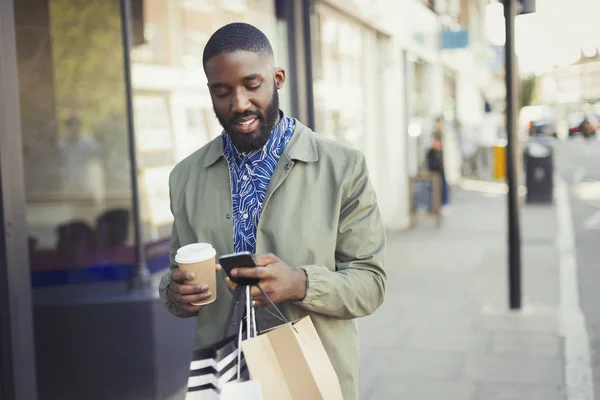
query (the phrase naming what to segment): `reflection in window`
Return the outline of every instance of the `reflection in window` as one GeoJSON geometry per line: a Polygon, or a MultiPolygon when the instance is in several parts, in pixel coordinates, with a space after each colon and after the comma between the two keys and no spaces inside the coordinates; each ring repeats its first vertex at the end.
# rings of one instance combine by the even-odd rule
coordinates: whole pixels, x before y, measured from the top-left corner
{"type": "MultiPolygon", "coordinates": [[[[27,196],[27,217],[30,235],[31,263],[34,285],[41,286],[74,283],[93,283],[127,279],[133,268],[134,252],[129,147],[125,101],[119,1],[91,0],[35,0],[38,7],[16,6],[16,17],[20,88],[27,196]]],[[[152,273],[168,267],[168,244],[171,227],[171,220],[168,202],[168,173],[177,162],[218,135],[221,129],[214,115],[201,65],[201,55],[206,41],[212,32],[233,19],[250,22],[265,31],[276,47],[286,46],[285,42],[277,40],[278,27],[274,0],[230,1],[215,0],[195,1],[195,9],[185,8],[183,1],[157,0],[136,1],[133,24],[136,34],[132,49],[136,151],[138,157],[142,235],[152,273]],[[259,11],[251,13],[243,12],[250,6],[259,11]]]]}
{"type": "MultiPolygon", "coordinates": [[[[28,0],[14,1],[26,198],[26,208],[36,325],[36,358],[40,398],[97,398],[102,395],[94,391],[100,381],[111,382],[112,394],[103,398],[163,398],[175,380],[151,367],[129,377],[127,360],[151,361],[159,341],[167,337],[145,322],[156,322],[154,304],[143,300],[149,293],[132,292],[125,283],[132,277],[136,245],[142,245],[148,269],[158,277],[167,267],[172,217],[170,210],[168,183],[169,174],[176,163],[220,133],[200,65],[184,66],[184,55],[199,57],[205,39],[217,28],[233,19],[252,22],[274,39],[277,26],[273,0],[247,1],[253,12],[231,12],[247,2],[229,1],[225,12],[221,0],[193,1],[211,8],[208,14],[184,8],[181,0],[132,0],[132,76],[134,95],[134,116],[126,114],[120,0],[28,0]],[[130,155],[136,153],[142,243],[134,243],[134,234],[130,155]],[[138,390],[150,377],[161,380],[152,396],[138,390]],[[86,367],[95,363],[104,365],[102,373],[116,379],[98,380],[86,367]],[[128,118],[135,118],[136,149],[129,148],[128,118]],[[138,334],[148,325],[151,331],[142,340],[138,334]],[[126,319],[138,310],[144,310],[139,318],[126,319]],[[131,352],[128,356],[119,356],[124,348],[131,352]]],[[[173,351],[172,360],[166,364],[173,366],[181,352],[173,351]]]]}
{"type": "MultiPolygon", "coordinates": [[[[134,259],[129,147],[126,116],[119,0],[32,0],[27,2],[15,2],[21,104],[27,198],[27,213],[34,284],[41,285],[128,279],[134,259]]],[[[148,253],[148,262],[152,272],[168,267],[167,253],[171,224],[165,197],[168,192],[167,173],[177,162],[218,135],[221,129],[214,115],[201,65],[201,55],[207,39],[219,27],[233,21],[245,21],[259,27],[272,40],[278,60],[285,59],[285,39],[286,25],[276,17],[275,0],[137,0],[132,3],[133,30],[132,71],[134,95],[134,116],[140,187],[142,236],[148,253]]],[[[291,103],[289,90],[282,91],[282,107],[291,103]]]]}
{"type": "Polygon", "coordinates": [[[38,7],[25,6],[16,7],[15,17],[21,98],[21,109],[26,177],[26,194],[31,266],[34,286],[49,286],[68,283],[86,283],[128,278],[133,260],[133,244],[131,238],[131,201],[126,123],[119,2],[95,0],[83,2],[71,0],[37,0],[38,7]]]}
{"type": "Polygon", "coordinates": [[[60,156],[60,165],[62,188],[63,192],[90,196],[102,190],[103,181],[101,177],[100,161],[102,156],[100,142],[92,135],[84,135],[82,131],[81,121],[78,116],[73,116],[64,121],[65,129],[65,137],[59,138],[58,145],[60,156]]]}

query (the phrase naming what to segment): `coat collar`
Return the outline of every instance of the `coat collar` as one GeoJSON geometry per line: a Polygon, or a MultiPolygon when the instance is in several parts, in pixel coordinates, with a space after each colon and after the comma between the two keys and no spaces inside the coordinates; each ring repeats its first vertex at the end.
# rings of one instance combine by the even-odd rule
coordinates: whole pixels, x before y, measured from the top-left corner
{"type": "MultiPolygon", "coordinates": [[[[284,154],[291,160],[295,160],[303,162],[314,162],[318,161],[318,152],[316,144],[315,133],[309,128],[302,124],[296,119],[296,127],[294,133],[284,150],[284,154]]],[[[208,168],[213,165],[221,158],[225,158],[222,138],[219,136],[210,142],[204,159],[204,166],[208,168]]]]}

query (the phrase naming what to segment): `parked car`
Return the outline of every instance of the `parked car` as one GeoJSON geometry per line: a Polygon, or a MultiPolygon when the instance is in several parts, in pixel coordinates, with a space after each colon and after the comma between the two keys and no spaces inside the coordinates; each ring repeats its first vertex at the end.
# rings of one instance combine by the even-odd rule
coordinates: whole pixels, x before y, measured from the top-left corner
{"type": "Polygon", "coordinates": [[[528,131],[529,136],[551,136],[555,138],[557,137],[557,130],[555,124],[553,120],[545,119],[541,119],[543,120],[530,121],[528,131]]]}
{"type": "Polygon", "coordinates": [[[534,105],[521,108],[519,115],[519,133],[523,138],[535,136],[547,136],[557,138],[557,122],[553,111],[550,107],[543,105],[534,105]]]}
{"type": "Polygon", "coordinates": [[[573,137],[579,135],[583,136],[584,138],[588,138],[596,136],[596,132],[600,129],[600,116],[593,114],[575,113],[570,116],[569,121],[569,137],[573,137]]]}

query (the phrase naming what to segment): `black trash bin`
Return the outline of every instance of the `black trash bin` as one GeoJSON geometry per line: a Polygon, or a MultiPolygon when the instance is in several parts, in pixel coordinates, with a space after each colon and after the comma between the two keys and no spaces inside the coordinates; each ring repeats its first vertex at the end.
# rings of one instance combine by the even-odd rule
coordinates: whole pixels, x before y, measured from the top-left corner
{"type": "Polygon", "coordinates": [[[526,174],[526,179],[527,195],[526,199],[527,203],[553,203],[554,178],[553,149],[551,142],[533,139],[528,144],[525,150],[524,159],[526,174]]]}

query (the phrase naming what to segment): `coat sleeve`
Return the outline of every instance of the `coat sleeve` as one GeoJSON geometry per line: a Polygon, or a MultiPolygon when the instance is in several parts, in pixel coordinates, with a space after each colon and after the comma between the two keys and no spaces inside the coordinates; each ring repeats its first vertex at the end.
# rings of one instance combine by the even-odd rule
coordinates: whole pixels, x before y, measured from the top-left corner
{"type": "Polygon", "coordinates": [[[180,216],[179,218],[176,211],[179,206],[174,198],[173,194],[178,192],[174,187],[175,183],[175,170],[170,174],[169,182],[170,206],[174,219],[171,238],[169,259],[170,261],[169,269],[161,278],[159,285],[159,297],[161,301],[170,312],[177,317],[188,318],[197,315],[197,313],[191,313],[181,309],[167,298],[167,293],[169,286],[172,272],[178,267],[174,260],[176,253],[180,246],[178,234],[178,224],[184,224],[188,221],[182,221],[180,216]]]}
{"type": "Polygon", "coordinates": [[[295,303],[309,311],[343,319],[349,319],[366,316],[374,312],[383,303],[387,278],[384,268],[385,258],[385,233],[375,194],[368,177],[368,170],[363,154],[358,155],[351,178],[346,184],[346,188],[340,212],[336,246],[336,272],[322,265],[310,265],[302,266],[307,276],[307,291],[304,300],[295,303]]]}

